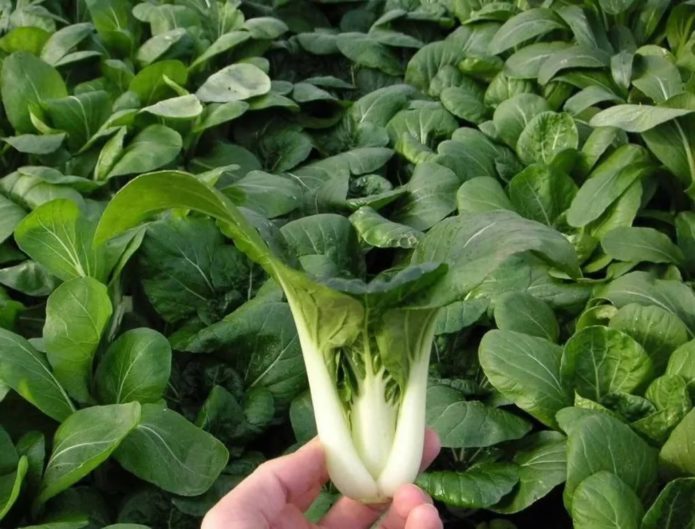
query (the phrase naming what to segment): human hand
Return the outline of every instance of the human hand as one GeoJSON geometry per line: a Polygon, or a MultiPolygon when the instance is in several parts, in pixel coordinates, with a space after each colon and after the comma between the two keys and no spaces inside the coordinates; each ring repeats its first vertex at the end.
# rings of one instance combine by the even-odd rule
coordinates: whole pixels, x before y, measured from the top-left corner
{"type": "MultiPolygon", "coordinates": [[[[398,490],[390,505],[379,506],[367,505],[346,497],[339,499],[317,525],[310,523],[303,514],[313,502],[328,479],[324,452],[318,439],[314,439],[292,454],[268,461],[257,468],[253,473],[218,502],[206,515],[201,529],[367,529],[387,511],[380,525],[380,529],[442,529],[442,522],[429,497],[415,485],[405,485],[398,490]]],[[[441,447],[437,434],[429,429],[426,433],[423,453],[422,468],[426,468],[435,458],[441,447]]]]}

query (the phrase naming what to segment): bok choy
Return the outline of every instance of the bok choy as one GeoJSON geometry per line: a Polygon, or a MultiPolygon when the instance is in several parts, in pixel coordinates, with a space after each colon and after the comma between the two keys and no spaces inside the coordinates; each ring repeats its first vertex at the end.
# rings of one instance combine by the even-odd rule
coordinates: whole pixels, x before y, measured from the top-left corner
{"type": "Polygon", "coordinates": [[[329,473],[334,484],[343,494],[365,502],[379,502],[391,497],[400,486],[414,480],[418,472],[423,448],[425,425],[425,402],[429,360],[438,306],[424,302],[423,293],[446,274],[446,265],[429,263],[416,264],[400,270],[384,272],[368,283],[355,279],[334,278],[320,281],[289,265],[280,257],[282,251],[267,243],[253,224],[222,194],[183,172],[165,171],[141,176],[122,188],[109,203],[96,230],[95,243],[101,244],[145,220],[154,213],[171,208],[192,209],[216,218],[224,231],[247,256],[262,266],[284,291],[295,321],[309,381],[319,436],[326,450],[329,473]]]}

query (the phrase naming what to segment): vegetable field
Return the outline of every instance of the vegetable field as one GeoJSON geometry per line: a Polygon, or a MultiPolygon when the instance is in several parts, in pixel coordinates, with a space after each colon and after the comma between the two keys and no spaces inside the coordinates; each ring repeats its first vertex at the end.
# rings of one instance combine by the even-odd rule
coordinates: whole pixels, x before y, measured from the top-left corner
{"type": "Polygon", "coordinates": [[[695,529],[695,0],[147,0],[0,0],[0,527],[44,529],[194,529],[216,501],[266,460],[298,448],[319,432],[326,443],[332,478],[306,514],[317,522],[341,493],[381,501],[418,471],[425,423],[440,435],[443,451],[416,482],[434,498],[446,529],[695,529]]]}

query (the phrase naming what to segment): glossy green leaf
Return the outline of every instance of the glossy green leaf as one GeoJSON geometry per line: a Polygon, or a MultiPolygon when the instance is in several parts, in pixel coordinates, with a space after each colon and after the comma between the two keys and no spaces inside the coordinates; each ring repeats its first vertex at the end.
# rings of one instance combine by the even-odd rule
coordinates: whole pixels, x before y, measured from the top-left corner
{"type": "Polygon", "coordinates": [[[106,460],[114,451],[128,434],[140,421],[140,405],[135,403],[104,406],[94,406],[77,411],[65,420],[55,433],[52,453],[47,463],[41,485],[40,493],[37,501],[42,503],[64,490],[84,477],[106,460]]]}
{"type": "Polygon", "coordinates": [[[201,86],[196,93],[197,97],[203,102],[223,103],[232,101],[245,100],[255,96],[263,95],[270,91],[270,79],[262,70],[251,64],[240,63],[228,66],[210,76],[201,86]]]}
{"type": "Polygon", "coordinates": [[[62,421],[76,410],[65,390],[57,380],[43,354],[35,349],[27,340],[20,336],[4,329],[0,329],[0,379],[44,413],[57,421],[62,421]]]}
{"type": "Polygon", "coordinates": [[[505,463],[487,463],[471,468],[465,472],[442,471],[425,473],[418,478],[417,484],[431,496],[435,499],[456,507],[471,509],[490,507],[511,491],[519,480],[518,470],[516,465],[505,463]]]}
{"type": "Polygon", "coordinates": [[[656,477],[657,469],[657,450],[651,447],[627,426],[618,420],[604,413],[592,412],[587,416],[576,421],[568,433],[567,452],[567,480],[564,492],[565,504],[571,508],[576,490],[585,479],[600,471],[612,472],[642,498],[647,495],[656,477]]]}
{"type": "Polygon", "coordinates": [[[632,489],[613,473],[605,471],[600,471],[583,480],[577,487],[574,494],[572,504],[572,516],[574,527],[578,529],[639,529],[643,512],[643,508],[639,498],[632,489]]]}
{"type": "Polygon", "coordinates": [[[95,376],[95,384],[100,401],[104,403],[123,403],[135,401],[142,403],[155,402],[162,398],[167,386],[171,370],[171,347],[165,337],[151,329],[141,328],[127,331],[113,342],[99,363],[95,376]]]}
{"type": "Polygon", "coordinates": [[[642,522],[642,529],[692,529],[695,525],[695,511],[692,507],[695,503],[695,478],[681,478],[668,482],[657,498],[646,513],[642,522]]]}
{"type": "Polygon", "coordinates": [[[653,363],[641,345],[627,334],[617,330],[600,326],[591,326],[583,329],[572,336],[565,345],[563,352],[561,371],[564,378],[569,381],[580,395],[598,401],[607,394],[621,392],[630,393],[648,381],[653,372],[653,363]]]}
{"type": "Polygon", "coordinates": [[[68,95],[66,86],[60,74],[52,67],[40,59],[29,53],[21,51],[12,54],[3,61],[2,70],[0,74],[0,92],[7,117],[17,133],[32,133],[36,130],[30,118],[30,108],[32,104],[38,104],[49,99],[66,97],[68,95]]]}
{"type": "Polygon", "coordinates": [[[660,469],[666,475],[670,477],[686,477],[695,474],[695,447],[693,441],[692,433],[695,426],[695,408],[685,416],[672,432],[665,444],[663,445],[659,454],[660,469]]]}
{"type": "Polygon", "coordinates": [[[418,230],[406,225],[394,222],[382,216],[372,208],[366,206],[360,208],[351,215],[350,219],[359,234],[360,238],[369,245],[380,248],[396,248],[411,249],[415,247],[424,234],[418,230]]]}
{"type": "MultiPolygon", "coordinates": [[[[155,404],[145,404],[142,408],[142,416],[139,423],[121,444],[115,454],[116,459],[126,469],[140,478],[172,493],[184,496],[196,496],[207,491],[227,463],[228,452],[222,443],[209,434],[198,428],[177,413],[155,404]]],[[[134,403],[118,406],[139,406],[134,403]]]]}
{"type": "Polygon", "coordinates": [[[554,488],[564,482],[566,477],[566,438],[558,432],[546,431],[541,431],[526,437],[522,440],[514,457],[513,462],[519,466],[519,482],[513,491],[492,508],[493,511],[509,514],[520,512],[545,496],[554,488]]]}
{"type": "Polygon", "coordinates": [[[173,161],[178,155],[182,147],[182,139],[178,132],[163,125],[151,125],[140,132],[127,144],[122,154],[105,177],[112,178],[118,176],[151,171],[162,167],[173,161]]]}
{"type": "Polygon", "coordinates": [[[55,375],[71,396],[80,402],[87,402],[89,398],[89,385],[91,378],[93,357],[112,314],[112,307],[106,286],[91,278],[85,277],[73,279],[62,284],[49,296],[46,307],[46,319],[43,330],[44,345],[49,363],[53,368],[55,375]]]}
{"type": "Polygon", "coordinates": [[[498,30],[488,48],[489,52],[493,54],[498,54],[531,39],[558,29],[563,29],[565,26],[561,19],[551,9],[543,8],[530,9],[515,16],[510,19],[498,30]]]}
{"type": "Polygon", "coordinates": [[[479,357],[482,368],[493,386],[518,406],[547,425],[554,426],[556,412],[572,403],[571,390],[561,375],[560,366],[562,351],[560,347],[544,339],[508,330],[493,330],[486,334],[480,344],[479,357]]]}
{"type": "Polygon", "coordinates": [[[454,391],[444,386],[433,386],[428,391],[427,424],[438,433],[443,446],[454,448],[462,448],[491,446],[501,442],[523,437],[530,430],[530,424],[508,412],[485,405],[477,401],[465,401],[454,391]]]}
{"type": "Polygon", "coordinates": [[[684,256],[680,249],[663,233],[652,228],[634,227],[625,227],[612,230],[603,237],[601,244],[606,254],[615,259],[623,261],[638,262],[670,263],[678,265],[683,262],[684,256]]]}

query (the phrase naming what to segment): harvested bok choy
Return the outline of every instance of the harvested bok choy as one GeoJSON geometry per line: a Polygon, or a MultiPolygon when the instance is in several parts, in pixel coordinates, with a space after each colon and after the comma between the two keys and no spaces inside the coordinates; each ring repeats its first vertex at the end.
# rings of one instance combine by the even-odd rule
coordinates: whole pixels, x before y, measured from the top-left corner
{"type": "Polygon", "coordinates": [[[95,237],[100,244],[147,219],[151,214],[170,208],[192,209],[216,218],[222,229],[248,257],[261,265],[283,288],[295,321],[310,385],[319,436],[326,450],[328,467],[332,481],[343,494],[367,502],[379,502],[391,497],[400,486],[415,479],[420,465],[425,432],[425,402],[429,359],[438,307],[419,303],[419,295],[445,275],[445,265],[424,263],[385,273],[366,283],[356,279],[333,279],[320,282],[289,266],[273,251],[239,209],[230,204],[225,196],[185,173],[167,171],[140,176],[122,188],[110,202],[101,219],[95,237]]]}

